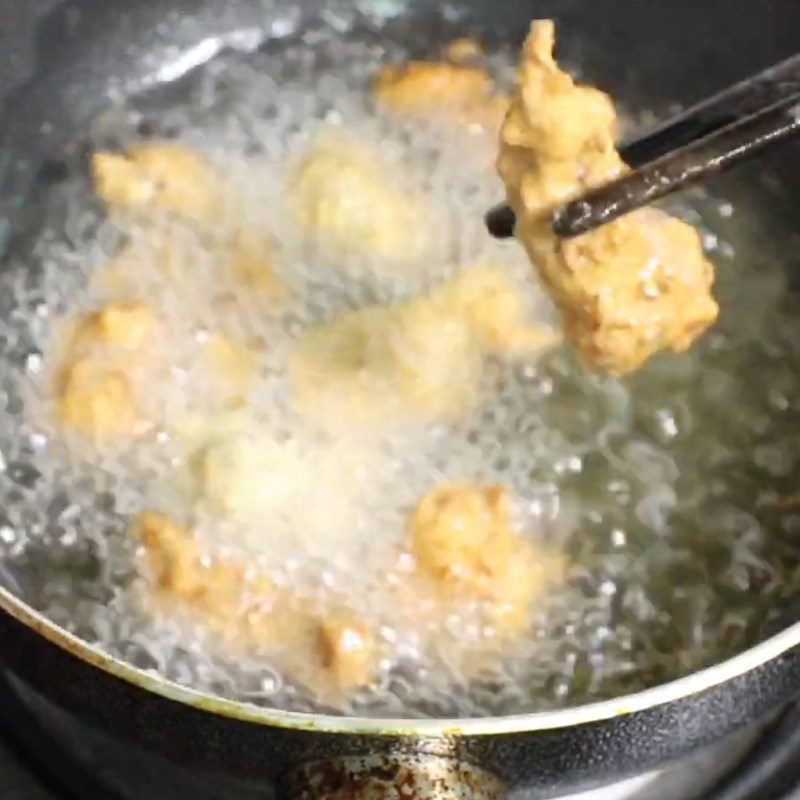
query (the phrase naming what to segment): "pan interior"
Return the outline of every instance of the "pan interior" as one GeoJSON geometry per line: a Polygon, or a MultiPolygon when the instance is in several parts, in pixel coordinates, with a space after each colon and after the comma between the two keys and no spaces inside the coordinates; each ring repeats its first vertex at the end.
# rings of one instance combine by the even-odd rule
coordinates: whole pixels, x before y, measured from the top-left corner
{"type": "MultiPolygon", "coordinates": [[[[434,425],[412,438],[385,437],[380,477],[364,485],[362,522],[323,546],[313,537],[296,550],[272,542],[268,560],[281,579],[315,583],[323,573],[339,587],[351,586],[359,611],[369,606],[387,641],[397,637],[390,609],[376,591],[388,548],[401,536],[407,511],[432,483],[474,480],[511,486],[526,528],[565,554],[569,574],[534,617],[530,636],[487,673],[468,679],[444,648],[427,657],[415,653],[413,637],[375,684],[329,709],[368,717],[466,717],[513,714],[579,705],[656,685],[725,659],[760,640],[782,624],[798,587],[800,506],[793,504],[799,447],[793,437],[800,408],[800,323],[782,266],[795,241],[776,199],[765,205],[755,175],[743,173],[734,181],[681,197],[675,211],[699,227],[717,268],[721,321],[689,354],[663,356],[624,382],[588,374],[565,345],[533,361],[497,358],[486,367],[492,397],[457,425],[434,425]],[[303,568],[289,576],[287,564],[303,557],[303,568]]],[[[499,198],[500,186],[480,151],[473,164],[436,129],[391,123],[375,114],[367,87],[377,67],[415,57],[438,57],[442,44],[472,31],[445,12],[427,43],[392,14],[335,13],[310,30],[290,31],[248,54],[226,52],[179,80],[132,97],[97,119],[87,137],[92,149],[120,148],[140,140],[167,138],[187,143],[223,167],[251,209],[253,223],[267,227],[291,261],[292,296],[253,332],[276,343],[264,371],[263,406],[282,380],[282,359],[302,330],[346,310],[418,295],[467,264],[500,259],[524,286],[528,304],[546,321],[551,313],[540,291],[527,283],[527,265],[515,245],[486,241],[481,214],[499,198]],[[412,274],[331,268],[327,253],[303,245],[280,214],[288,167],[320,131],[332,129],[378,149],[407,170],[445,223],[430,266],[412,274]]],[[[118,252],[121,237],[92,196],[83,160],[78,153],[43,195],[44,223],[25,249],[14,252],[0,278],[0,454],[0,553],[4,586],[62,627],[127,662],[204,692],[276,708],[315,712],[321,702],[261,657],[225,657],[196,625],[149,613],[128,527],[139,510],[174,503],[163,441],[136,452],[138,475],[133,480],[130,456],[76,460],[47,422],[52,376],[47,360],[66,311],[91,307],[96,298],[85,290],[94,269],[118,252]]],[[[492,44],[489,64],[500,86],[509,85],[515,48],[492,44]]],[[[274,412],[282,437],[298,433],[274,412]]],[[[653,121],[633,115],[631,127],[653,121]]]]}

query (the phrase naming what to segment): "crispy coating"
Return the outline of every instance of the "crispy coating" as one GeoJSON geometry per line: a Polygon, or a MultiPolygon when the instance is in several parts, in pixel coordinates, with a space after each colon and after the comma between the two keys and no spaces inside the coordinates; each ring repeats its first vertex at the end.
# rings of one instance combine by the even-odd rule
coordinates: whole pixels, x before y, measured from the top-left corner
{"type": "Polygon", "coordinates": [[[290,450],[254,429],[221,434],[203,449],[196,461],[196,471],[203,498],[215,512],[232,519],[269,519],[269,515],[279,509],[285,509],[299,488],[304,486],[305,473],[301,462],[290,450]]]}
{"type": "Polygon", "coordinates": [[[353,436],[320,438],[315,430],[285,442],[243,402],[214,413],[186,413],[174,424],[173,433],[189,468],[181,477],[182,496],[200,510],[204,517],[224,521],[238,545],[258,550],[294,552],[300,546],[316,556],[336,548],[340,538],[350,536],[358,518],[358,501],[363,497],[365,478],[374,468],[377,457],[374,441],[353,436]]]}
{"type": "Polygon", "coordinates": [[[198,268],[203,269],[205,280],[212,278],[220,296],[235,294],[260,306],[274,302],[285,295],[285,288],[276,273],[277,261],[272,240],[262,232],[242,228],[222,236],[207,236],[196,231],[172,227],[168,230],[147,229],[145,235],[123,248],[92,275],[91,286],[97,293],[116,298],[129,298],[144,294],[143,286],[162,287],[175,291],[191,290],[198,281],[198,268]]]}
{"type": "Polygon", "coordinates": [[[553,208],[586,190],[618,177],[626,168],[615,147],[617,120],[611,99],[597,89],[576,84],[553,60],[554,28],[552,21],[535,22],[524,48],[511,109],[502,129],[498,170],[506,185],[508,200],[518,217],[517,234],[561,313],[565,332],[586,362],[618,376],[632,371],[663,349],[684,350],[716,319],[718,308],[712,296],[713,268],[704,256],[699,235],[693,228],[659,210],[645,209],[572,240],[559,240],[550,231],[549,218],[553,208]]]}
{"type": "Polygon", "coordinates": [[[140,390],[138,370],[157,334],[158,322],[153,310],[144,305],[121,303],[110,305],[79,320],[72,332],[57,380],[58,414],[62,425],[98,443],[105,440],[135,438],[149,427],[140,413],[137,397],[140,390]]]}
{"type": "Polygon", "coordinates": [[[189,244],[204,248],[217,264],[220,281],[234,283],[254,295],[270,297],[282,294],[282,287],[275,273],[276,258],[273,239],[261,230],[239,225],[237,220],[225,219],[225,183],[200,154],[183,145],[166,142],[135,144],[122,154],[100,152],[93,156],[92,169],[96,193],[113,209],[134,212],[151,226],[143,248],[125,250],[102,272],[103,279],[129,293],[135,282],[127,273],[145,259],[176,281],[193,281],[193,259],[186,249],[189,244]],[[181,228],[159,229],[159,215],[167,214],[172,225],[178,220],[190,224],[181,228]]]}
{"type": "Polygon", "coordinates": [[[390,308],[370,307],[345,314],[330,323],[307,331],[289,358],[289,376],[294,406],[300,412],[326,422],[348,421],[366,425],[421,420],[450,419],[465,411],[478,397],[484,354],[543,348],[553,343],[545,328],[528,322],[515,284],[499,270],[478,268],[466,271],[427,295],[390,308]]]}
{"type": "MultiPolygon", "coordinates": [[[[174,523],[167,516],[147,511],[137,519],[134,528],[136,539],[144,546],[148,567],[155,589],[173,598],[178,598],[199,610],[211,611],[217,603],[227,606],[238,597],[240,590],[239,584],[241,576],[238,571],[223,563],[204,560],[201,548],[185,528],[174,523]]],[[[262,594],[271,601],[277,595],[270,583],[260,586],[262,594]]],[[[242,609],[237,607],[237,612],[241,613],[242,609]]]]}
{"type": "Polygon", "coordinates": [[[349,253],[365,253],[392,260],[417,260],[427,252],[429,245],[430,220],[422,200],[397,188],[398,180],[376,154],[351,142],[332,138],[318,141],[300,162],[290,178],[289,201],[300,227],[322,245],[349,253]]]}
{"type": "Polygon", "coordinates": [[[485,353],[506,353],[525,352],[548,349],[560,341],[560,336],[547,325],[530,322],[518,287],[502,270],[491,267],[477,267],[464,272],[457,278],[445,284],[434,293],[433,299],[455,310],[467,320],[485,353]]]}
{"type": "Polygon", "coordinates": [[[494,82],[484,69],[466,64],[431,61],[412,61],[397,67],[384,67],[378,73],[373,84],[373,94],[378,105],[400,115],[414,117],[445,119],[460,125],[477,125],[493,132],[498,131],[508,108],[508,98],[497,92],[494,82]]]}
{"type": "Polygon", "coordinates": [[[94,155],[92,161],[92,171],[96,193],[112,208],[151,214],[155,211],[167,212],[192,221],[214,221],[221,211],[220,182],[207,162],[199,155],[184,145],[166,142],[135,144],[122,154],[100,152],[94,155]]]}
{"type": "Polygon", "coordinates": [[[143,422],[133,397],[133,390],[130,377],[122,365],[109,365],[88,357],[72,361],[62,371],[59,382],[58,412],[61,424],[79,434],[98,442],[103,440],[136,437],[143,430],[143,422]]]}
{"type": "Polygon", "coordinates": [[[151,581],[151,589],[159,600],[185,609],[197,615],[218,635],[234,640],[253,640],[256,647],[263,647],[273,641],[279,634],[278,614],[274,613],[283,597],[268,577],[245,569],[243,564],[227,559],[209,557],[187,528],[177,524],[161,513],[145,512],[136,519],[133,526],[134,537],[142,546],[144,567],[151,581]]]}
{"type": "Polygon", "coordinates": [[[325,424],[345,424],[374,425],[447,418],[457,415],[473,400],[480,377],[480,358],[468,325],[462,317],[424,302],[415,302],[394,308],[372,307],[345,314],[328,324],[308,330],[290,355],[289,376],[294,410],[325,424]]]}
{"type": "Polygon", "coordinates": [[[374,677],[377,652],[375,640],[370,630],[351,614],[338,612],[321,620],[317,627],[317,639],[316,648],[321,668],[327,672],[338,687],[345,689],[367,685],[374,677]]]}
{"type": "Polygon", "coordinates": [[[533,545],[517,535],[511,528],[511,500],[508,490],[501,486],[463,484],[436,488],[421,499],[410,517],[408,535],[419,571],[431,581],[445,606],[451,608],[472,599],[485,603],[495,630],[503,636],[513,637],[523,634],[528,627],[535,602],[557,576],[558,564],[551,554],[537,552],[533,545]]]}
{"type": "Polygon", "coordinates": [[[378,651],[373,633],[349,611],[335,609],[325,615],[283,590],[279,590],[268,577],[241,560],[213,558],[206,555],[189,530],[161,514],[146,512],[134,524],[134,534],[142,546],[144,566],[151,580],[152,590],[157,600],[180,607],[196,616],[220,638],[254,652],[272,656],[296,678],[324,696],[332,697],[370,683],[377,669],[378,651]]]}
{"type": "Polygon", "coordinates": [[[469,63],[482,61],[486,56],[485,50],[479,41],[470,37],[461,37],[450,42],[444,49],[444,57],[449,61],[456,64],[463,63],[469,63]]]}
{"type": "Polygon", "coordinates": [[[139,303],[113,303],[81,319],[76,327],[72,344],[73,350],[81,350],[90,348],[97,344],[110,345],[131,350],[139,350],[151,343],[158,324],[156,315],[150,307],[139,303]]]}

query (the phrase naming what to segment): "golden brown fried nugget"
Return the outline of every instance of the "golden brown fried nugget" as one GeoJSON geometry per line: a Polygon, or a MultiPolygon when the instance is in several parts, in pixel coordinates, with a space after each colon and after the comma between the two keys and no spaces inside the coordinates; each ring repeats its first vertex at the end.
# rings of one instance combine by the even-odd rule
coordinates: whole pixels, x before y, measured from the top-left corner
{"type": "Polygon", "coordinates": [[[59,383],[58,411],[61,423],[68,428],[95,441],[123,438],[133,438],[140,434],[145,426],[134,400],[130,378],[122,366],[112,366],[87,358],[73,361],[63,369],[59,383]]]}
{"type": "Polygon", "coordinates": [[[423,200],[399,189],[398,180],[376,154],[352,142],[336,139],[325,139],[317,142],[301,161],[290,178],[289,199],[296,218],[306,234],[319,240],[321,245],[346,253],[365,253],[396,261],[414,261],[423,256],[429,247],[430,220],[423,200]]]}
{"type": "Polygon", "coordinates": [[[220,182],[209,164],[200,155],[185,146],[165,141],[134,145],[123,154],[101,152],[94,155],[92,161],[92,173],[97,194],[112,208],[150,213],[162,211],[193,221],[213,221],[221,210],[220,182]]]}
{"type": "Polygon", "coordinates": [[[57,381],[58,411],[61,423],[66,427],[97,442],[110,439],[135,438],[149,427],[139,412],[137,395],[141,389],[137,371],[157,335],[158,320],[151,308],[141,304],[117,303],[79,319],[71,335],[57,381]]]}
{"type": "Polygon", "coordinates": [[[498,269],[477,268],[467,270],[433,290],[428,296],[410,300],[393,307],[370,307],[344,314],[328,324],[309,329],[299,341],[289,359],[289,376],[295,410],[326,423],[384,424],[452,419],[471,406],[479,395],[483,358],[486,354],[542,350],[554,344],[554,337],[547,327],[529,322],[517,286],[498,269]]]}
{"type": "Polygon", "coordinates": [[[498,170],[506,185],[508,202],[517,214],[517,234],[562,315],[564,331],[586,362],[616,375],[633,371],[661,349],[683,350],[715,320],[719,309],[712,296],[713,268],[703,255],[699,234],[688,225],[660,211],[645,208],[573,240],[559,240],[550,229],[550,216],[554,208],[588,189],[614,179],[626,169],[615,147],[616,113],[609,97],[596,89],[577,84],[553,61],[554,27],[551,21],[535,22],[524,47],[511,109],[502,129],[498,170]]]}
{"type": "Polygon", "coordinates": [[[317,612],[286,591],[277,589],[270,579],[241,560],[215,558],[205,553],[187,528],[176,524],[162,514],[147,512],[135,521],[133,533],[143,547],[143,558],[157,598],[191,611],[218,636],[238,645],[262,654],[274,655],[279,663],[296,678],[326,696],[349,692],[369,682],[377,669],[378,652],[372,632],[350,612],[335,610],[327,614],[317,612]]]}
{"type": "Polygon", "coordinates": [[[409,521],[409,538],[419,571],[431,581],[445,606],[450,609],[472,599],[487,604],[489,617],[500,635],[513,637],[522,634],[530,624],[532,611],[536,601],[557,576],[557,562],[551,554],[541,552],[514,532],[511,526],[511,499],[508,490],[500,486],[464,484],[436,488],[420,500],[409,521]]]}
{"type": "Polygon", "coordinates": [[[428,61],[412,61],[398,67],[384,67],[378,73],[373,84],[373,94],[378,105],[403,116],[445,119],[460,125],[478,125],[493,132],[498,130],[508,109],[508,98],[498,93],[493,81],[484,69],[459,63],[428,61]]]}

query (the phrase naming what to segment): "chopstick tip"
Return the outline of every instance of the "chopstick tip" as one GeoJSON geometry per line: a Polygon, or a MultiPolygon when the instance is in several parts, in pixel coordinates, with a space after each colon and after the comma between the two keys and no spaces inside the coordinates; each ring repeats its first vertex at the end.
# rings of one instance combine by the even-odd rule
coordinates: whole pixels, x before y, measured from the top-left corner
{"type": "Polygon", "coordinates": [[[514,212],[508,205],[499,205],[489,211],[486,215],[485,220],[488,231],[494,238],[505,239],[513,237],[515,228],[516,220],[514,212]]]}

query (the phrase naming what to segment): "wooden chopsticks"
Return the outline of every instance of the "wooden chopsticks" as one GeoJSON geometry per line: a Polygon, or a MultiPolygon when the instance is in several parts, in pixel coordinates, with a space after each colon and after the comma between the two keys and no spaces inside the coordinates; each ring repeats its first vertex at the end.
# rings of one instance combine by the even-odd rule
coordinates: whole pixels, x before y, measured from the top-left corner
{"type": "MultiPolygon", "coordinates": [[[[620,150],[621,157],[634,170],[621,178],[575,199],[553,214],[553,230],[561,237],[577,236],[686,187],[697,184],[800,134],[800,55],[796,55],[698,104],[641,138],[624,145],[620,150]]],[[[502,204],[488,213],[486,220],[490,233],[498,238],[513,236],[515,221],[513,210],[502,204]]]]}

